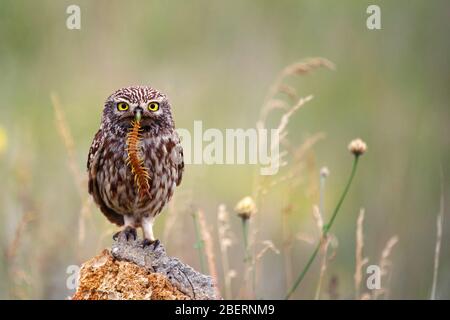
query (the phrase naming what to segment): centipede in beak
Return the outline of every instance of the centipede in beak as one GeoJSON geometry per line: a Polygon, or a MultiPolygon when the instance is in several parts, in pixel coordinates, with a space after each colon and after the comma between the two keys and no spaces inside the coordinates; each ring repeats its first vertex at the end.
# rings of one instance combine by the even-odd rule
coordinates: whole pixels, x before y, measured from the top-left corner
{"type": "Polygon", "coordinates": [[[134,182],[136,186],[140,197],[150,194],[150,183],[149,185],[150,178],[149,171],[145,166],[144,159],[140,156],[139,149],[139,143],[142,138],[142,131],[140,123],[140,117],[136,117],[136,119],[132,121],[132,126],[129,131],[127,135],[127,151],[128,155],[127,160],[127,165],[129,165],[132,173],[134,177],[134,182]]]}

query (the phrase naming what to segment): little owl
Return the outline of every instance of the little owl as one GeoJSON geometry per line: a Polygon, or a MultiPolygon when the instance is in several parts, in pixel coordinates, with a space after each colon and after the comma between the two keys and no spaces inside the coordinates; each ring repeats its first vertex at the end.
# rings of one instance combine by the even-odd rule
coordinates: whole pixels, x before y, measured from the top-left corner
{"type": "Polygon", "coordinates": [[[123,227],[122,231],[128,239],[136,239],[136,228],[141,226],[144,236],[144,246],[152,243],[156,246],[160,242],[154,238],[152,227],[156,216],[160,213],[173,194],[175,187],[180,184],[184,169],[183,152],[178,135],[175,130],[170,104],[166,96],[157,90],[146,86],[133,86],[120,89],[113,93],[105,102],[100,128],[95,136],[90,149],[87,164],[89,179],[89,192],[100,209],[109,221],[123,227]]]}

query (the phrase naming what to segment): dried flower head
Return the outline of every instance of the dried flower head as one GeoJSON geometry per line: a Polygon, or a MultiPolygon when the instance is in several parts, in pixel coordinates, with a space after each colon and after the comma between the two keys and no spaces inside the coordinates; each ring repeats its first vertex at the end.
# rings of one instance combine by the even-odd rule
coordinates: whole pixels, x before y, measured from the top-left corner
{"type": "Polygon", "coordinates": [[[329,169],[327,169],[329,168],[325,166],[321,168],[320,172],[320,176],[324,178],[328,177],[330,173],[329,169]]]}
{"type": "Polygon", "coordinates": [[[359,156],[365,153],[367,149],[367,147],[366,143],[362,140],[358,138],[359,139],[352,140],[348,146],[349,151],[356,156],[359,156]]]}
{"type": "Polygon", "coordinates": [[[236,211],[237,215],[243,219],[248,219],[257,212],[256,204],[250,196],[247,196],[238,202],[235,208],[235,213],[236,211]]]}

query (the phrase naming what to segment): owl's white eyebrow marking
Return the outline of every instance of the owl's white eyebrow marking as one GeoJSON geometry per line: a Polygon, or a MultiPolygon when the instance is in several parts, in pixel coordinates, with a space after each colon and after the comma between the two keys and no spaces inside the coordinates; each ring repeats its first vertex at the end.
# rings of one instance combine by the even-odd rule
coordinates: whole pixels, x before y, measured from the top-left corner
{"type": "Polygon", "coordinates": [[[148,102],[153,101],[161,101],[166,99],[166,95],[160,92],[156,89],[146,86],[132,86],[130,87],[126,87],[118,90],[111,95],[111,98],[116,100],[121,99],[126,99],[127,102],[138,103],[148,102]]]}
{"type": "Polygon", "coordinates": [[[149,100],[144,103],[150,104],[148,103],[155,102],[162,103],[164,100],[164,98],[162,97],[157,97],[153,99],[151,99],[149,100]]]}
{"type": "Polygon", "coordinates": [[[120,102],[124,102],[128,104],[131,107],[137,106],[140,104],[138,103],[130,102],[130,101],[124,98],[115,98],[114,101],[116,103],[120,102]]]}

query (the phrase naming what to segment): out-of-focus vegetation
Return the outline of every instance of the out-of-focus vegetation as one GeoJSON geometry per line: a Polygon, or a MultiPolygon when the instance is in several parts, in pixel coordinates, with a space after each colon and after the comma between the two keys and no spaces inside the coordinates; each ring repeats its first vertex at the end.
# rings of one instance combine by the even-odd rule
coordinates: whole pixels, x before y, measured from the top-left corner
{"type": "MultiPolygon", "coordinates": [[[[257,261],[256,275],[246,274],[240,220],[233,212],[234,205],[245,196],[255,194],[255,167],[240,165],[187,165],[183,182],[165,213],[157,220],[155,232],[170,253],[200,270],[200,262],[194,248],[196,237],[192,214],[200,209],[209,255],[208,267],[215,267],[225,297],[283,298],[299,271],[303,268],[320,235],[312,208],[319,204],[320,168],[327,166],[330,172],[324,188],[323,215],[328,219],[351,169],[352,157],[346,149],[348,141],[359,136],[367,142],[369,149],[361,160],[357,175],[332,230],[327,267],[322,280],[320,298],[355,298],[354,282],[357,218],[361,208],[365,208],[363,232],[364,256],[370,258],[368,264],[379,264],[389,239],[396,240],[389,255],[389,277],[383,278],[383,287],[389,290],[377,298],[429,298],[432,285],[437,216],[443,194],[445,212],[436,297],[450,299],[450,253],[449,243],[450,115],[450,5],[448,1],[231,1],[24,1],[1,0],[0,5],[0,218],[0,298],[64,298],[74,292],[66,288],[66,266],[82,263],[110,244],[115,227],[109,224],[87,196],[85,165],[90,144],[99,125],[102,105],[107,96],[119,87],[135,84],[152,85],[170,96],[177,127],[192,129],[194,120],[202,120],[204,128],[254,128],[267,93],[276,76],[285,66],[310,56],[324,56],[336,65],[336,71],[321,69],[307,75],[286,80],[303,97],[311,94],[315,97],[290,117],[287,127],[289,142],[284,151],[304,146],[271,181],[293,171],[294,175],[278,182],[256,201],[257,211],[250,223],[252,256],[268,249],[257,261]],[[366,6],[377,2],[382,11],[382,30],[371,31],[366,28],[366,6]],[[81,30],[66,29],[66,6],[76,3],[81,7],[81,30]],[[247,276],[247,288],[241,286],[247,276]]],[[[315,298],[321,263],[318,259],[293,298],[315,298]]],[[[272,112],[267,126],[276,126],[283,111],[272,112]]],[[[367,293],[364,271],[360,294],[367,293]]]]}

